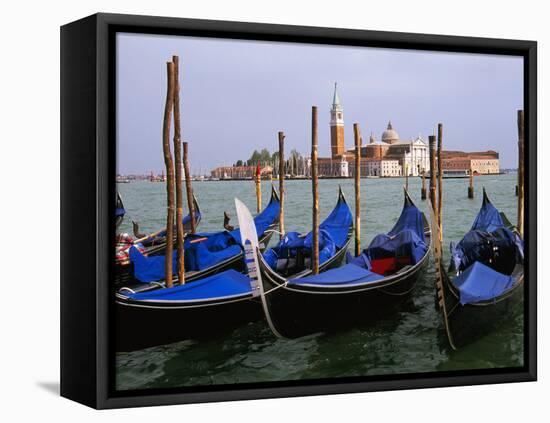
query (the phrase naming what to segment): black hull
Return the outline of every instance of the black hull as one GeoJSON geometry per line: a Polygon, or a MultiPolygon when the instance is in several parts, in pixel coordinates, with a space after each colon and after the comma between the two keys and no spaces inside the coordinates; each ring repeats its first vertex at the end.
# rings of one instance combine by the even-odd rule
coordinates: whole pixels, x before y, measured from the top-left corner
{"type": "Polygon", "coordinates": [[[287,338],[296,338],[320,331],[325,332],[339,331],[343,328],[367,324],[377,320],[383,315],[397,311],[400,305],[409,300],[414,287],[426,264],[428,255],[426,255],[422,263],[417,266],[413,272],[404,274],[390,282],[377,284],[378,288],[355,287],[334,289],[326,289],[298,286],[288,286],[284,287],[262,273],[262,282],[266,291],[276,288],[266,296],[271,319],[276,330],[283,336],[287,338]]]}
{"type": "MultiPolygon", "coordinates": [[[[460,302],[460,292],[454,285],[450,273],[457,273],[451,260],[448,273],[440,261],[438,272],[440,278],[436,283],[436,293],[435,297],[436,307],[441,312],[446,333],[450,346],[455,349],[465,346],[485,336],[499,328],[504,321],[508,321],[510,317],[514,315],[517,309],[523,301],[524,295],[524,267],[522,263],[516,265],[511,275],[514,280],[513,287],[494,299],[463,305],[460,302]]],[[[500,215],[505,227],[514,232],[515,228],[502,211],[500,215]]],[[[484,188],[483,191],[483,207],[491,203],[484,188]]]]}
{"type": "Polygon", "coordinates": [[[523,266],[518,266],[513,275],[516,279],[514,287],[503,295],[491,301],[487,301],[471,304],[461,305],[459,299],[459,294],[455,289],[448,274],[442,268],[444,294],[447,316],[447,327],[448,335],[454,347],[459,348],[478,340],[497,329],[514,314],[523,301],[523,266]]]}
{"type": "Polygon", "coordinates": [[[144,307],[123,299],[117,299],[115,314],[115,351],[120,352],[127,352],[189,339],[201,339],[221,335],[247,323],[258,320],[264,315],[259,301],[250,297],[238,300],[231,300],[190,305],[179,308],[169,305],[159,304],[157,308],[144,307]]]}
{"type": "MultiPolygon", "coordinates": [[[[426,252],[416,265],[403,269],[378,281],[359,284],[345,285],[287,284],[288,280],[276,274],[263,259],[259,256],[259,264],[268,317],[273,331],[282,337],[295,338],[317,332],[337,331],[345,327],[361,325],[375,321],[383,314],[396,311],[399,306],[409,299],[419,277],[422,273],[429,260],[432,238],[428,222],[423,214],[424,232],[427,245],[426,252]]],[[[334,258],[319,268],[320,273],[334,267],[338,266],[344,257],[351,239],[352,228],[345,246],[334,258]]],[[[414,204],[405,190],[405,205],[414,204]]]]}

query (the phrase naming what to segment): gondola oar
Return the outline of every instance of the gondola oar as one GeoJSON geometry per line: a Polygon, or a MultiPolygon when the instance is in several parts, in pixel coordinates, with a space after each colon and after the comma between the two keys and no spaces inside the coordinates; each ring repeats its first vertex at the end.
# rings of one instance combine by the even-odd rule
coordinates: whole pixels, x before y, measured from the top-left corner
{"type": "Polygon", "coordinates": [[[256,227],[252,216],[249,210],[243,202],[235,197],[235,203],[241,237],[241,241],[244,248],[245,260],[253,296],[261,298],[263,308],[267,322],[274,335],[280,338],[284,338],[276,329],[272,321],[266,300],[261,277],[261,272],[259,272],[259,264],[258,257],[259,245],[256,227]]]}

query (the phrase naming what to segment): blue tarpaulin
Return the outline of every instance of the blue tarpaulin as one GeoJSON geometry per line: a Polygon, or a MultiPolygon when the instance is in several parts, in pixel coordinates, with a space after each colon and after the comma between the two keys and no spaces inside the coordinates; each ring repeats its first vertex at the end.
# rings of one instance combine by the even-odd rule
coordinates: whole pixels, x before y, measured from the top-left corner
{"type": "MultiPolygon", "coordinates": [[[[197,233],[187,235],[184,243],[185,253],[184,257],[186,271],[200,271],[215,265],[223,261],[241,254],[240,237],[239,229],[229,232],[225,231],[212,233],[197,233]]],[[[130,259],[134,266],[134,275],[136,279],[145,283],[165,279],[164,265],[165,261],[165,255],[145,256],[135,248],[130,248],[130,259]]],[[[280,203],[274,198],[265,209],[254,218],[259,239],[263,236],[268,227],[278,218],[280,203]]],[[[177,275],[177,251],[173,251],[173,273],[177,275]]]]}
{"type": "Polygon", "coordinates": [[[392,229],[386,234],[392,237],[404,230],[410,230],[414,232],[421,241],[425,242],[424,227],[424,223],[422,214],[418,208],[414,204],[410,203],[404,207],[398,220],[392,229]]]}
{"type": "Polygon", "coordinates": [[[184,301],[203,300],[224,297],[228,297],[251,293],[251,287],[248,277],[234,270],[228,270],[212,276],[187,284],[175,286],[171,288],[164,288],[141,293],[129,294],[129,298],[136,300],[147,301],[161,301],[165,302],[176,301],[184,301]]]}
{"type": "Polygon", "coordinates": [[[345,285],[343,284],[357,285],[373,283],[384,279],[385,277],[371,271],[371,258],[394,257],[398,255],[411,257],[411,264],[416,264],[425,255],[427,248],[424,236],[424,225],[421,212],[412,204],[406,204],[398,220],[391,231],[387,234],[381,234],[374,238],[368,249],[364,250],[357,258],[350,257],[347,264],[339,268],[331,269],[316,275],[290,280],[289,284],[345,285]]]}
{"type": "Polygon", "coordinates": [[[475,220],[470,230],[472,231],[479,230],[487,232],[491,232],[499,228],[504,226],[502,218],[500,214],[493,204],[486,200],[484,200],[482,207],[475,220]]]}
{"type": "Polygon", "coordinates": [[[481,262],[489,266],[502,273],[510,274],[521,257],[518,253],[523,250],[522,242],[517,235],[503,227],[501,227],[491,232],[479,230],[469,231],[458,244],[451,243],[451,256],[456,270],[463,271],[477,261],[481,262]]]}
{"type": "MultiPolygon", "coordinates": [[[[319,226],[319,263],[322,264],[333,256],[337,250],[343,247],[347,240],[349,230],[352,224],[352,215],[348,205],[343,199],[339,199],[335,207],[323,222],[319,226]]],[[[306,257],[311,257],[312,242],[313,236],[311,231],[305,237],[296,232],[288,232],[276,246],[267,250],[263,256],[265,260],[272,269],[276,269],[278,259],[286,259],[295,257],[300,253],[306,257]]]]}
{"type": "Polygon", "coordinates": [[[498,272],[511,275],[516,263],[523,261],[523,242],[519,235],[506,228],[499,212],[489,200],[484,190],[483,204],[470,230],[457,244],[451,243],[451,254],[453,264],[456,270],[463,271],[477,261],[489,266],[498,272]]]}
{"type": "Polygon", "coordinates": [[[392,236],[385,234],[379,234],[372,240],[367,250],[370,260],[397,257],[411,257],[411,264],[415,264],[420,261],[426,252],[427,246],[425,242],[419,237],[417,233],[409,229],[404,229],[392,236]]]}
{"type": "Polygon", "coordinates": [[[341,267],[328,270],[319,274],[297,279],[292,279],[287,283],[296,285],[305,284],[330,285],[359,284],[364,284],[377,281],[383,279],[383,277],[367,269],[354,264],[348,264],[341,267]]]}
{"type": "Polygon", "coordinates": [[[320,231],[327,231],[337,248],[342,248],[346,243],[349,229],[352,226],[353,218],[351,211],[348,205],[345,201],[339,201],[336,206],[323,222],[319,226],[320,231]]]}
{"type": "Polygon", "coordinates": [[[510,276],[498,272],[480,262],[476,262],[453,280],[453,284],[457,287],[460,293],[460,303],[464,305],[481,301],[493,299],[501,295],[512,287],[514,279],[510,276]]]}
{"type": "Polygon", "coordinates": [[[405,205],[399,218],[392,230],[385,234],[380,234],[374,237],[369,246],[364,252],[369,260],[396,257],[410,257],[412,265],[416,264],[424,255],[427,249],[424,232],[424,224],[422,214],[414,204],[410,203],[405,205]]]}

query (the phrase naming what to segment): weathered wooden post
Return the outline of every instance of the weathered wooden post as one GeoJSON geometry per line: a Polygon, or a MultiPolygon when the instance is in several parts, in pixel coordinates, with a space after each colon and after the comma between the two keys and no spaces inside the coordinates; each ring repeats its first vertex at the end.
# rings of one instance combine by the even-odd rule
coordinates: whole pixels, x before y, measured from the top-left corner
{"type": "Polygon", "coordinates": [[[284,168],[284,142],[285,136],[283,131],[278,132],[279,151],[278,155],[279,169],[279,191],[280,201],[279,222],[279,226],[280,238],[281,240],[284,236],[285,231],[284,226],[284,179],[285,175],[284,168]]]}
{"type": "Polygon", "coordinates": [[[259,162],[257,165],[255,177],[255,187],[257,203],[257,213],[260,213],[261,209],[262,202],[261,201],[261,170],[259,162]]]}
{"type": "MultiPolygon", "coordinates": [[[[407,162],[405,165],[405,188],[408,193],[408,180],[409,166],[407,162]]],[[[412,155],[412,152],[411,153],[412,155]]]]}
{"type": "Polygon", "coordinates": [[[426,200],[427,196],[426,189],[426,182],[425,173],[425,169],[422,169],[422,173],[421,177],[422,179],[421,196],[421,200],[426,200]]]}
{"type": "Polygon", "coordinates": [[[313,196],[312,215],[312,233],[313,237],[312,248],[312,274],[318,274],[319,268],[319,208],[318,185],[318,156],[317,158],[318,150],[318,119],[317,106],[312,106],[312,139],[311,162],[312,192],[313,196]]]}
{"type": "Polygon", "coordinates": [[[442,181],[443,175],[442,147],[443,135],[443,127],[442,123],[438,123],[438,139],[437,156],[438,178],[438,209],[437,214],[440,233],[441,238],[443,233],[442,222],[443,193],[443,185],[442,181]]]}
{"type": "Polygon", "coordinates": [[[174,146],[175,168],[176,207],[176,217],[177,239],[176,243],[177,247],[177,263],[178,283],[185,284],[184,246],[183,210],[182,170],[181,131],[180,117],[179,76],[179,56],[173,56],[172,58],[174,69],[174,97],[173,102],[174,124],[174,133],[173,142],[174,146]]]}
{"type": "Polygon", "coordinates": [[[430,134],[429,139],[430,166],[430,185],[429,189],[430,193],[430,198],[436,219],[437,221],[437,214],[436,191],[436,180],[437,176],[436,163],[436,152],[435,148],[436,142],[436,137],[430,134]]]}
{"type": "Polygon", "coordinates": [[[518,217],[518,221],[517,225],[519,233],[523,238],[524,232],[524,110],[518,110],[517,120],[518,130],[518,211],[517,213],[518,217]]]}
{"type": "Polygon", "coordinates": [[[470,160],[469,175],[468,199],[473,199],[474,197],[474,179],[473,168],[470,160]]]}
{"type": "Polygon", "coordinates": [[[196,233],[196,221],[194,197],[192,186],[192,178],[190,170],[188,147],[188,142],[183,142],[183,153],[184,173],[185,177],[186,193],[190,218],[190,225],[191,233],[196,233]]]}
{"type": "Polygon", "coordinates": [[[355,122],[353,125],[354,132],[355,148],[355,172],[354,177],[355,199],[355,257],[359,256],[361,251],[360,240],[360,185],[361,163],[361,147],[362,141],[360,133],[359,125],[355,122]]]}
{"type": "Polygon", "coordinates": [[[174,64],[171,62],[167,62],[167,91],[164,115],[163,128],[163,146],[164,160],[166,169],[167,211],[165,263],[165,279],[166,287],[173,287],[172,276],[173,269],[172,265],[173,245],[174,209],[174,165],[170,149],[170,136],[171,116],[173,108],[174,90],[174,64]]]}

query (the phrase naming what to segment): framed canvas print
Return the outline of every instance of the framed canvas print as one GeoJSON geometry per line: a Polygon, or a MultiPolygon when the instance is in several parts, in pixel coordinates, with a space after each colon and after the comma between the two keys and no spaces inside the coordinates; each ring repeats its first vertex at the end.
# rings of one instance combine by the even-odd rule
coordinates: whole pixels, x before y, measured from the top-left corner
{"type": "Polygon", "coordinates": [[[61,395],[95,408],[106,408],[536,380],[536,42],[122,15],[96,14],[61,28],[61,258],[61,395]]]}

